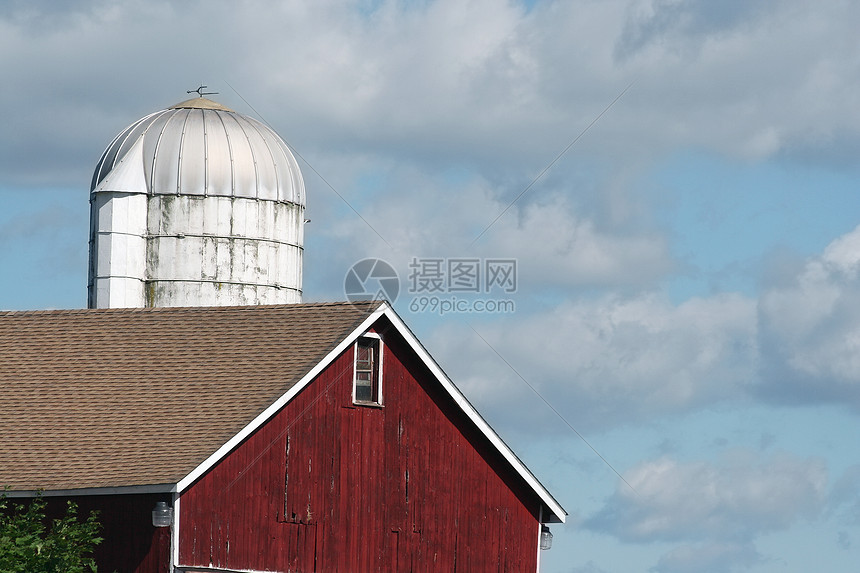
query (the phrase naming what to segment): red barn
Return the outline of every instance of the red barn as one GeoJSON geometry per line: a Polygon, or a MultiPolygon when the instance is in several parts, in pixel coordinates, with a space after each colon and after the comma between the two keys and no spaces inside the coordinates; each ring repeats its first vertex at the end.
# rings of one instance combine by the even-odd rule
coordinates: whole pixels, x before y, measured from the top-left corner
{"type": "Polygon", "coordinates": [[[326,572],[521,572],[538,570],[540,532],[548,523],[565,521],[565,511],[461,394],[388,304],[372,302],[240,307],[113,309],[0,313],[0,444],[0,481],[13,497],[30,497],[39,489],[52,498],[77,500],[82,510],[99,509],[106,537],[97,554],[100,570],[136,573],[237,571],[326,572]],[[155,507],[162,508],[167,527],[155,527],[155,507]]]}

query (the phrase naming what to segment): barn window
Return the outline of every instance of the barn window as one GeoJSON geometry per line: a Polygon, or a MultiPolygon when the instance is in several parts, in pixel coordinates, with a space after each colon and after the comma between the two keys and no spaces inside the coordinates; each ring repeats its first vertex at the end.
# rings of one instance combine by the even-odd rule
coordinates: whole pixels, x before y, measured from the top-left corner
{"type": "Polygon", "coordinates": [[[355,349],[354,402],[361,404],[382,405],[382,396],[380,380],[381,368],[381,352],[382,344],[377,335],[366,335],[361,337],[356,342],[355,349]]]}

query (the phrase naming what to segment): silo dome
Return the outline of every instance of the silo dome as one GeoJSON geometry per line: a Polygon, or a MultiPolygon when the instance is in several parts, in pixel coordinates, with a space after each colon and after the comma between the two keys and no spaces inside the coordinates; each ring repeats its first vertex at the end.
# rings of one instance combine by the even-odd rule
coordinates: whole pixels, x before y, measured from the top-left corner
{"type": "Polygon", "coordinates": [[[126,128],[110,143],[96,166],[91,185],[91,213],[89,307],[198,306],[293,303],[301,301],[303,234],[305,190],[298,164],[284,141],[270,127],[201,96],[144,117],[126,128]]]}

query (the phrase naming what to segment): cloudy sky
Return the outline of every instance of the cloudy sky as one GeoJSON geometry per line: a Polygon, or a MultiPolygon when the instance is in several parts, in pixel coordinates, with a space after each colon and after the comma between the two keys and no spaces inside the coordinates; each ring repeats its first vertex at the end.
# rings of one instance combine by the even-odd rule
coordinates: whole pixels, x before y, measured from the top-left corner
{"type": "Polygon", "coordinates": [[[85,306],[89,181],[100,153],[116,134],[139,117],[187,98],[186,91],[206,83],[221,103],[271,124],[300,155],[308,193],[304,288],[306,301],[342,299],[345,273],[360,258],[379,257],[395,266],[402,281],[395,307],[466,394],[570,513],[567,525],[553,527],[555,545],[541,556],[545,573],[854,571],[860,560],[860,76],[860,4],[846,0],[602,0],[341,2],[2,0],[0,12],[0,309],[76,308],[85,306]],[[410,261],[516,259],[517,292],[419,292],[410,279],[410,261]],[[439,312],[454,298],[468,303],[513,301],[514,312],[439,312]]]}

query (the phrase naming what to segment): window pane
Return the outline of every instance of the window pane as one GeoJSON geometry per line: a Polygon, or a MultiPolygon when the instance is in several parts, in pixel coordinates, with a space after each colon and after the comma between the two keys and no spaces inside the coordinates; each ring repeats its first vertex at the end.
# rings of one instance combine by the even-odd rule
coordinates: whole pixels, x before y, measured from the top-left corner
{"type": "Polygon", "coordinates": [[[356,394],[356,401],[370,401],[373,399],[371,386],[367,385],[357,385],[355,390],[356,394]]]}

